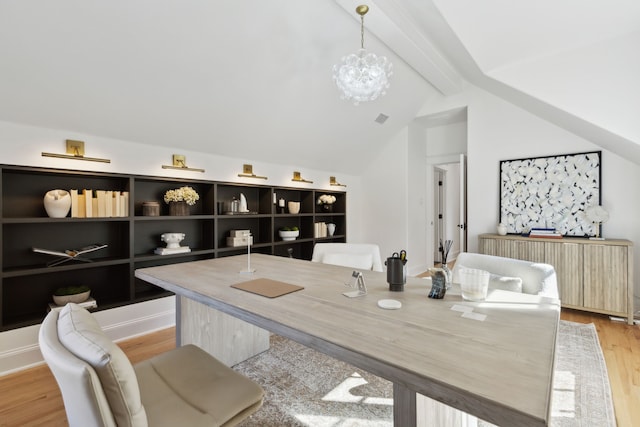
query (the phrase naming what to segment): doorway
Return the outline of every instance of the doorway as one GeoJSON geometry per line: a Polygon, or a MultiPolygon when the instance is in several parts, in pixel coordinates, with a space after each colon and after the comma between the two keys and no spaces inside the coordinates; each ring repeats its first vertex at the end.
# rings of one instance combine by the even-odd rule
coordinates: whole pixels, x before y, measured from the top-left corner
{"type": "Polygon", "coordinates": [[[440,243],[451,239],[452,243],[447,258],[447,262],[453,261],[460,252],[466,251],[467,236],[466,229],[466,156],[462,154],[457,157],[458,161],[452,161],[433,165],[433,205],[434,209],[433,216],[433,239],[432,246],[434,266],[442,263],[442,255],[440,251],[440,243]]]}

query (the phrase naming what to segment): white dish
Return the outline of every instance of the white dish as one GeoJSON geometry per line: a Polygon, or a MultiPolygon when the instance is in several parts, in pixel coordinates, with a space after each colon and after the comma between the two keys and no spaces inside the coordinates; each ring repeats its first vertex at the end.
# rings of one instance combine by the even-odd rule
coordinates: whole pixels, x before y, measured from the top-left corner
{"type": "Polygon", "coordinates": [[[381,308],[390,310],[402,308],[402,303],[399,301],[391,299],[382,299],[384,300],[379,300],[377,304],[381,308]]]}

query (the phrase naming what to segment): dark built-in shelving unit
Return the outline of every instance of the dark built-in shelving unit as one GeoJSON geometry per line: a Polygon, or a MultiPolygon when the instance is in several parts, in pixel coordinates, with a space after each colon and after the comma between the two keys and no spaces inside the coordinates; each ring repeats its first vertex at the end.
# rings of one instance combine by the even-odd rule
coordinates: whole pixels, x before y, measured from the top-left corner
{"type": "Polygon", "coordinates": [[[55,288],[74,285],[88,285],[101,310],[172,295],[166,291],[135,278],[134,271],[138,268],[191,261],[246,253],[246,247],[227,247],[227,240],[230,230],[249,229],[253,236],[252,252],[311,259],[314,244],[319,241],[346,242],[346,192],[198,180],[3,165],[1,169],[1,215],[0,331],[41,323],[55,288]],[[128,216],[97,218],[49,218],[44,208],[43,199],[46,192],[53,189],[97,189],[129,192],[128,216]],[[170,216],[168,206],[162,201],[165,191],[187,185],[192,186],[201,198],[190,210],[189,216],[170,216]],[[61,250],[78,248],[95,243],[106,243],[108,247],[85,255],[91,262],[70,261],[53,267],[45,266],[52,256],[32,252],[33,247],[61,250]],[[191,247],[191,252],[171,255],[156,255],[153,250],[164,245],[159,236],[167,232],[181,232],[187,234],[181,245],[191,247]],[[228,215],[225,207],[233,197],[239,198],[241,192],[245,196],[250,214],[228,215]],[[314,237],[315,222],[336,223],[336,232],[332,237],[314,237]],[[296,214],[282,213],[273,200],[300,201],[300,212],[296,214]],[[295,241],[282,241],[277,233],[281,227],[299,227],[300,235],[295,241]],[[151,200],[160,202],[160,216],[142,216],[142,203],[151,200]],[[322,193],[336,196],[332,212],[325,212],[315,202],[322,193]]]}

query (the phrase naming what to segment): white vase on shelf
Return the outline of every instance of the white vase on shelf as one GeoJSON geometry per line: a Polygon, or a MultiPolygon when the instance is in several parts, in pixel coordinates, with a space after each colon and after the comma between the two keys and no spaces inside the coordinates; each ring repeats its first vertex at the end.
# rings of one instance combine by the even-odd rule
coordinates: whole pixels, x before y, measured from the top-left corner
{"type": "Polygon", "coordinates": [[[71,198],[69,192],[65,190],[56,189],[47,192],[44,197],[44,206],[48,216],[52,218],[63,218],[67,216],[71,207],[71,198]]]}
{"type": "Polygon", "coordinates": [[[327,230],[328,236],[333,236],[335,232],[336,228],[336,225],[333,223],[327,223],[326,226],[327,226],[327,230]]]}

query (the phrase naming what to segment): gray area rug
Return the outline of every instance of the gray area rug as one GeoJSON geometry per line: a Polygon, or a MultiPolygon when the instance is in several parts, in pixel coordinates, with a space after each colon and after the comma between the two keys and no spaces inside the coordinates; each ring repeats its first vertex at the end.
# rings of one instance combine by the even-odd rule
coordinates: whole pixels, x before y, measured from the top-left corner
{"type": "MultiPolygon", "coordinates": [[[[263,407],[249,419],[242,422],[241,427],[309,426],[318,427],[353,427],[357,426],[378,427],[393,426],[392,383],[347,364],[324,355],[287,339],[272,335],[270,350],[237,365],[233,368],[261,384],[266,393],[263,407]]],[[[594,325],[561,321],[552,406],[552,425],[560,427],[579,426],[616,426],[607,371],[594,325]]],[[[480,421],[479,425],[488,426],[492,425],[480,421]]]]}

